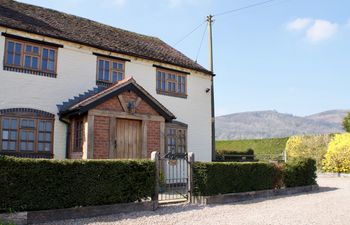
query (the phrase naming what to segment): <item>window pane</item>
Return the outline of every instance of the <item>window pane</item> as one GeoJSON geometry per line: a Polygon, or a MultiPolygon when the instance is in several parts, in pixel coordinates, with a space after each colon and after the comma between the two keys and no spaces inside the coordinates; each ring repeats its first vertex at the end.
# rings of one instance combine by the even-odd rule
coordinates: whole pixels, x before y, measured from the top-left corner
{"type": "Polygon", "coordinates": [[[45,151],[50,151],[51,149],[50,145],[51,147],[51,145],[47,143],[45,145],[45,151]]]}
{"type": "Polygon", "coordinates": [[[104,70],[105,70],[104,75],[104,79],[105,81],[109,81],[109,62],[107,61],[105,61],[104,70]]]}
{"type": "Polygon", "coordinates": [[[27,148],[27,150],[32,151],[34,150],[34,143],[32,142],[28,142],[27,145],[28,150],[27,148]]]}
{"type": "Polygon", "coordinates": [[[32,57],[32,68],[37,69],[38,69],[38,58],[36,57],[32,57]]]}
{"type": "Polygon", "coordinates": [[[25,151],[26,149],[26,142],[20,142],[20,150],[25,151]]]}
{"type": "Polygon", "coordinates": [[[118,73],[114,72],[112,74],[112,82],[116,82],[118,79],[117,78],[117,74],[118,73]]]}
{"type": "Polygon", "coordinates": [[[10,139],[12,140],[16,140],[17,138],[17,131],[11,131],[10,134],[10,139]]]}
{"type": "Polygon", "coordinates": [[[50,50],[49,59],[53,61],[54,61],[55,57],[55,51],[54,50],[50,50]]]}
{"type": "Polygon", "coordinates": [[[30,131],[32,132],[28,132],[28,140],[33,141],[34,141],[34,132],[30,131]]]}
{"type": "Polygon", "coordinates": [[[9,150],[16,150],[16,142],[12,142],[14,141],[10,142],[9,143],[9,150]]]}
{"type": "Polygon", "coordinates": [[[5,140],[9,139],[9,131],[7,131],[3,130],[2,135],[2,139],[5,140]]]}
{"type": "Polygon", "coordinates": [[[31,51],[32,53],[32,46],[30,45],[26,45],[26,52],[30,53],[31,51]]]}
{"type": "Polygon", "coordinates": [[[7,141],[3,141],[2,144],[2,150],[8,150],[9,146],[9,143],[7,141]]]}
{"type": "Polygon", "coordinates": [[[51,142],[51,134],[50,133],[46,133],[46,140],[47,142],[51,142]]]}
{"type": "Polygon", "coordinates": [[[113,62],[113,69],[117,69],[117,63],[113,62]]]}
{"type": "Polygon", "coordinates": [[[26,131],[22,131],[20,132],[21,136],[20,134],[21,140],[27,140],[27,132],[26,131]]]}
{"type": "Polygon", "coordinates": [[[14,63],[13,60],[13,56],[15,56],[11,53],[8,53],[7,58],[7,64],[13,64],[14,63]]]}
{"type": "Polygon", "coordinates": [[[45,144],[41,143],[38,143],[38,151],[43,151],[43,145],[45,144]]]}
{"type": "Polygon", "coordinates": [[[119,81],[123,79],[123,75],[122,72],[118,72],[118,79],[119,81]]]}
{"type": "Polygon", "coordinates": [[[40,121],[39,124],[39,131],[45,131],[45,122],[44,121],[40,121]]]}
{"type": "Polygon", "coordinates": [[[50,71],[54,71],[54,62],[52,61],[48,61],[48,70],[50,71]]]}
{"type": "Polygon", "coordinates": [[[44,141],[44,133],[39,133],[38,140],[40,141],[44,141]]]}
{"type": "Polygon", "coordinates": [[[12,119],[11,122],[11,129],[17,129],[17,120],[16,119],[12,119]]]}
{"type": "Polygon", "coordinates": [[[25,59],[25,67],[30,67],[31,63],[31,61],[30,63],[31,57],[30,56],[26,56],[25,59]]]}
{"type": "Polygon", "coordinates": [[[20,54],[22,50],[22,44],[18,43],[16,43],[15,46],[15,52],[18,54],[20,54]]]}
{"type": "Polygon", "coordinates": [[[52,130],[52,123],[50,122],[46,122],[46,131],[47,131],[51,132],[52,130]]]}
{"type": "Polygon", "coordinates": [[[42,70],[47,70],[47,60],[43,59],[42,62],[42,70]]]}
{"type": "Polygon", "coordinates": [[[123,64],[118,64],[118,70],[122,71],[123,69],[123,64]]]}
{"type": "Polygon", "coordinates": [[[3,129],[8,129],[9,127],[9,119],[3,119],[3,125],[2,123],[3,129]]]}
{"type": "Polygon", "coordinates": [[[35,46],[33,48],[33,52],[35,53],[39,53],[39,48],[35,46]]]}
{"type": "Polygon", "coordinates": [[[48,58],[48,49],[44,48],[43,49],[43,53],[42,51],[43,55],[43,58],[48,58]]]}
{"type": "Polygon", "coordinates": [[[10,41],[9,40],[7,47],[7,51],[10,52],[14,52],[14,42],[10,41]]]}
{"type": "Polygon", "coordinates": [[[21,60],[20,55],[17,55],[16,53],[15,57],[14,64],[18,66],[20,65],[21,60]]]}

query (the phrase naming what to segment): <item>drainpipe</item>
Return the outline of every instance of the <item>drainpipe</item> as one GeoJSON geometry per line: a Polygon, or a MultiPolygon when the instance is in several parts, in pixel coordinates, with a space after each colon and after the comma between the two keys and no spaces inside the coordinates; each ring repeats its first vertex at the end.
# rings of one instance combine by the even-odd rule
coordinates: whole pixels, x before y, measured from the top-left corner
{"type": "Polygon", "coordinates": [[[69,152],[68,154],[69,148],[69,128],[70,124],[69,121],[64,120],[63,118],[59,118],[59,120],[65,124],[66,124],[66,159],[70,158],[69,157],[69,152]]]}

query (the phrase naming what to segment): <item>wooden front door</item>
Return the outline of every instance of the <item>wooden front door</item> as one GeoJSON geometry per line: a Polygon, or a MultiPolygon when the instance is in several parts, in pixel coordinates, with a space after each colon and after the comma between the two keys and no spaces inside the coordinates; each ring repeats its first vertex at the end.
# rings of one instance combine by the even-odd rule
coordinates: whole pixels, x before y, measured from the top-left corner
{"type": "Polygon", "coordinates": [[[141,139],[141,121],[137,120],[119,119],[117,119],[116,126],[116,144],[117,158],[124,159],[137,159],[142,158],[141,139]]]}

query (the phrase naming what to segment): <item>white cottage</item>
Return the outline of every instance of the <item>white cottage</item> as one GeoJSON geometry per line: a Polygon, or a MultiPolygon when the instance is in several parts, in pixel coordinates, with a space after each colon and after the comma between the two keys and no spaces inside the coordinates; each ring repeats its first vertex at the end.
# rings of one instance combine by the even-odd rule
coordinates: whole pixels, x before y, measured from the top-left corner
{"type": "Polygon", "coordinates": [[[149,158],[152,151],[183,153],[190,151],[195,153],[197,161],[210,161],[212,156],[212,111],[211,90],[213,74],[178,51],[157,38],[139,34],[116,28],[83,18],[44,8],[8,0],[0,0],[0,154],[24,157],[66,159],[149,158]]]}

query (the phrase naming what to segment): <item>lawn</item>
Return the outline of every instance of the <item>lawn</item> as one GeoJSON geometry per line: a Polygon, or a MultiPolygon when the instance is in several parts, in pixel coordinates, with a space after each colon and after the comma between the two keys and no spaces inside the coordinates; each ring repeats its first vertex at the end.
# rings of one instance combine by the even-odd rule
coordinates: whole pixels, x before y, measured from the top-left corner
{"type": "Polygon", "coordinates": [[[277,155],[282,154],[282,153],[286,146],[286,142],[287,142],[289,138],[287,137],[285,138],[280,138],[262,139],[240,140],[238,140],[216,141],[216,151],[220,152],[224,150],[229,151],[229,150],[236,151],[245,151],[248,149],[253,149],[255,154],[260,158],[259,155],[277,155]]]}

